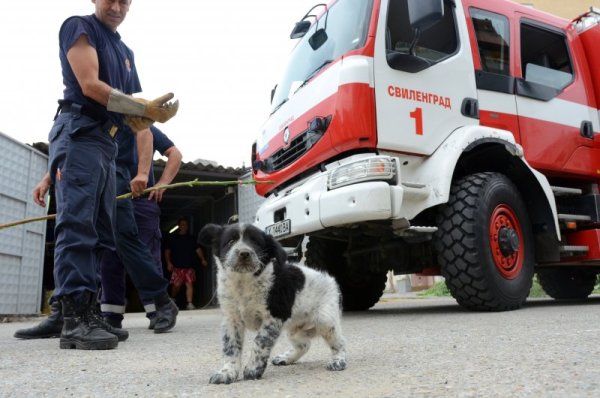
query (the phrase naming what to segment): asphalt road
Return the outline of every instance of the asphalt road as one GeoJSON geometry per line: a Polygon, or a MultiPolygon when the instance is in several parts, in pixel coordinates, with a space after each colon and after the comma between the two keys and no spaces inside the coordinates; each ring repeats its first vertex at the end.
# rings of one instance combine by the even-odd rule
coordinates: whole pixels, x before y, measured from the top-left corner
{"type": "MultiPolygon", "coordinates": [[[[130,332],[130,338],[115,350],[105,351],[59,350],[57,339],[28,341],[17,340],[12,337],[15,330],[35,324],[38,319],[0,324],[0,397],[260,397],[598,397],[600,391],[600,297],[577,303],[562,303],[547,299],[532,300],[522,310],[499,313],[478,313],[465,311],[451,299],[417,298],[411,296],[387,295],[369,312],[344,314],[343,325],[348,344],[348,368],[342,372],[330,372],[324,369],[329,350],[322,341],[314,343],[310,352],[295,365],[284,367],[269,366],[260,381],[242,381],[229,385],[208,385],[209,375],[221,366],[219,327],[221,316],[218,309],[182,311],[173,332],[159,336],[146,329],[147,322],[142,314],[127,314],[124,325],[130,332]]],[[[287,340],[282,336],[273,353],[287,349],[287,340]]]]}

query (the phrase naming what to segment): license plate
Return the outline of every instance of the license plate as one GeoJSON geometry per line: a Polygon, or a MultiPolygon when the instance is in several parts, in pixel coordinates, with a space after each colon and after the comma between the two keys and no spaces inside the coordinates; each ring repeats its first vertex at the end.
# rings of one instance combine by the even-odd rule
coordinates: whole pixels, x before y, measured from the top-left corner
{"type": "Polygon", "coordinates": [[[285,220],[281,221],[266,227],[265,230],[266,233],[271,235],[274,237],[279,237],[291,234],[291,222],[290,218],[285,220]]]}

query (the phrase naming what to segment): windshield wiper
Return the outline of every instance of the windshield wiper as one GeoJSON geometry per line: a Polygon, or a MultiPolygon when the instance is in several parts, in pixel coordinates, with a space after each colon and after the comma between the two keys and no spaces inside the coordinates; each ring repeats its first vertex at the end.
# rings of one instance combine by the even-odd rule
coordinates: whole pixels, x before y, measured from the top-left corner
{"type": "Polygon", "coordinates": [[[316,74],[326,66],[334,61],[330,59],[329,59],[327,60],[326,60],[312,72],[309,75],[303,82],[295,91],[296,92],[306,85],[316,74]]]}
{"type": "Polygon", "coordinates": [[[271,115],[273,114],[279,109],[287,102],[288,102],[289,98],[286,98],[281,102],[271,111],[271,115]]]}

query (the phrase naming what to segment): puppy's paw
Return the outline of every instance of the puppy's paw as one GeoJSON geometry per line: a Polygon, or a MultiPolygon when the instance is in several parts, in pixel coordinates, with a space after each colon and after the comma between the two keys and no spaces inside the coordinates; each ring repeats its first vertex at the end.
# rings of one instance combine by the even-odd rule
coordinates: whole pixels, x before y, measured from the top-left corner
{"type": "Polygon", "coordinates": [[[244,370],[244,380],[256,380],[261,378],[265,370],[265,367],[255,367],[257,368],[246,367],[244,370]]]}
{"type": "Polygon", "coordinates": [[[285,354],[281,354],[283,355],[280,355],[273,357],[271,361],[273,365],[280,366],[285,366],[291,364],[288,362],[288,358],[285,354]]]}
{"type": "Polygon", "coordinates": [[[237,379],[237,373],[233,371],[229,370],[222,369],[222,370],[216,372],[210,377],[209,382],[211,384],[229,384],[233,382],[237,379]]]}
{"type": "Polygon", "coordinates": [[[332,371],[340,371],[345,369],[347,365],[345,359],[335,359],[330,362],[326,365],[326,369],[332,371]]]}

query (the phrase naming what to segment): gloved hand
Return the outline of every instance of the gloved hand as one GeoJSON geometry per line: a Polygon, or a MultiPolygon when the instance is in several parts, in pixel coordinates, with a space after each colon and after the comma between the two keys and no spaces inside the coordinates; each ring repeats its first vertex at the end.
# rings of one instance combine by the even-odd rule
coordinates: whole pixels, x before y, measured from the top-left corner
{"type": "Polygon", "coordinates": [[[145,107],[143,116],[154,121],[164,123],[177,114],[179,103],[177,99],[175,102],[168,102],[175,97],[173,93],[169,93],[150,101],[140,98],[133,98],[137,101],[143,103],[145,107]]]}
{"type": "Polygon", "coordinates": [[[174,93],[168,93],[151,101],[141,98],[136,98],[130,95],[127,95],[116,89],[112,89],[107,104],[107,110],[114,112],[122,113],[127,115],[140,116],[163,123],[167,121],[177,113],[179,104],[178,100],[174,102],[168,102],[174,97],[174,93]]]}
{"type": "Polygon", "coordinates": [[[150,119],[145,117],[139,116],[126,115],[124,119],[125,123],[132,129],[132,131],[136,133],[143,130],[148,128],[153,125],[154,121],[150,119]]]}

